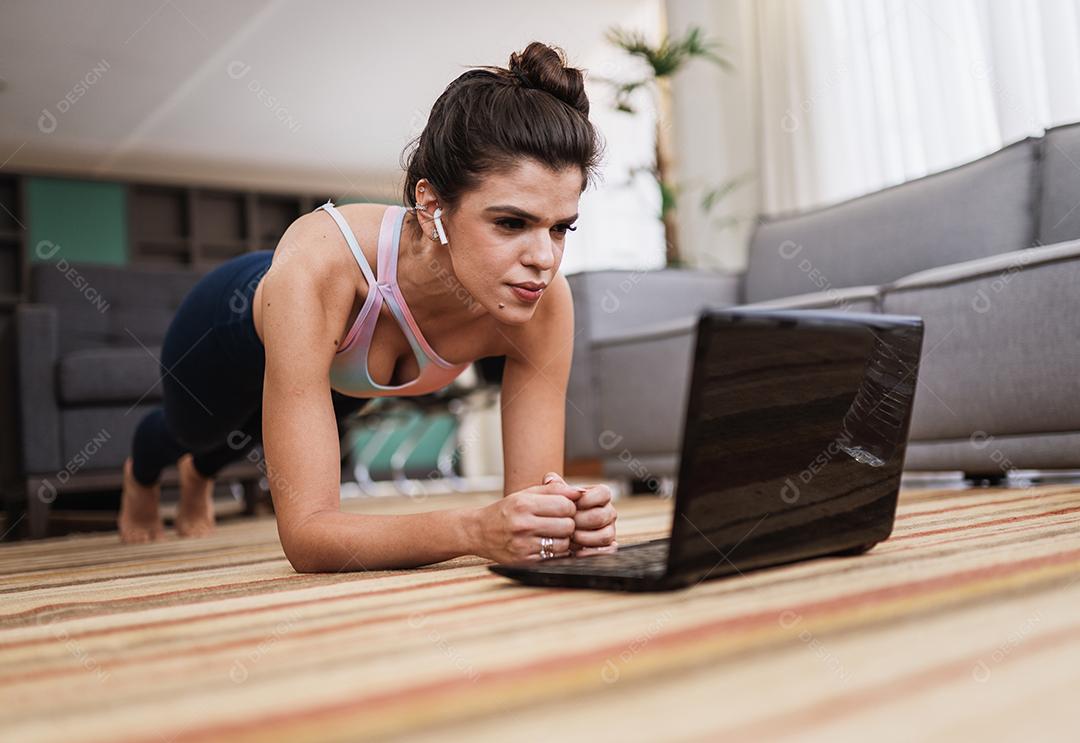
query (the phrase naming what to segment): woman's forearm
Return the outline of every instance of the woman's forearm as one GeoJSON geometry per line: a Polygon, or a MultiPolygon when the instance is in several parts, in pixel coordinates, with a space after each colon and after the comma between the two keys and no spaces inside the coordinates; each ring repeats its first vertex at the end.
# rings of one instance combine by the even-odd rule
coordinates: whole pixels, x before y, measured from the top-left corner
{"type": "Polygon", "coordinates": [[[462,508],[400,515],[355,514],[338,511],[324,511],[313,516],[288,540],[283,533],[282,540],[289,560],[298,572],[329,572],[410,568],[434,563],[473,553],[479,509],[462,508]]]}

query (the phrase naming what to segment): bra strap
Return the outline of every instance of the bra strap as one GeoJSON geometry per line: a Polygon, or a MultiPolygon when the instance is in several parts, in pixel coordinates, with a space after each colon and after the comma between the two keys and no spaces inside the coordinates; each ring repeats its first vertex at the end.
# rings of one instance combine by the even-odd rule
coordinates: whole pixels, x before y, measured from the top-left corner
{"type": "Polygon", "coordinates": [[[376,286],[377,281],[352,231],[343,217],[328,199],[328,202],[316,208],[325,211],[334,219],[349,245],[370,287],[376,286]]]}

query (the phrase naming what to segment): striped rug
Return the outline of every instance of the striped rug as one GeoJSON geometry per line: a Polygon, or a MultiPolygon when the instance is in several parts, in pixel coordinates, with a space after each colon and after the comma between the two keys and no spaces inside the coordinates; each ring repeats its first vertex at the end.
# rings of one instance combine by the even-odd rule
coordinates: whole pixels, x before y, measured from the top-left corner
{"type": "MultiPolygon", "coordinates": [[[[282,555],[272,518],[221,525],[213,538],[123,547],[113,534],[82,536],[0,546],[0,741],[269,741],[399,739],[433,741],[582,740],[855,740],[1076,738],[1080,715],[1080,487],[1059,485],[1024,489],[904,491],[894,536],[864,556],[821,560],[706,582],[676,593],[628,594],[522,587],[485,569],[485,561],[471,556],[412,571],[303,575],[294,573],[282,555]]],[[[636,498],[619,500],[621,544],[664,535],[671,520],[670,501],[636,498]]],[[[496,495],[346,501],[348,511],[389,513],[486,504],[496,495]]]]}

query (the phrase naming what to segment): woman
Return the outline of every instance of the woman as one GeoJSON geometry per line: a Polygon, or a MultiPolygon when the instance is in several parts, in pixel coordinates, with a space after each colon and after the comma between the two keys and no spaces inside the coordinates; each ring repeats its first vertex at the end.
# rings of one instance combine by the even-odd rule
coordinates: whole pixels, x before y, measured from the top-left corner
{"type": "Polygon", "coordinates": [[[122,540],[141,543],[161,536],[158,481],[162,467],[176,461],[182,491],[176,523],[180,536],[200,536],[213,530],[213,475],[227,463],[243,456],[261,439],[283,549],[294,569],[303,572],[414,567],[470,553],[501,562],[616,551],[612,493],[602,484],[579,491],[557,475],[564,455],[565,393],[573,346],[573,308],[568,284],[558,270],[580,197],[600,161],[600,138],[589,120],[582,71],[564,66],[561,50],[535,41],[511,56],[508,69],[486,66],[465,72],[439,96],[407,162],[404,207],[375,204],[323,205],[292,223],[276,248],[240,255],[206,274],[184,299],[164,339],[161,362],[164,405],[141,420],[127,461],[119,527],[122,540]],[[425,394],[444,387],[478,358],[506,356],[501,398],[505,475],[504,498],[485,507],[402,515],[347,514],[340,511],[340,427],[344,418],[377,396],[425,394]]]}

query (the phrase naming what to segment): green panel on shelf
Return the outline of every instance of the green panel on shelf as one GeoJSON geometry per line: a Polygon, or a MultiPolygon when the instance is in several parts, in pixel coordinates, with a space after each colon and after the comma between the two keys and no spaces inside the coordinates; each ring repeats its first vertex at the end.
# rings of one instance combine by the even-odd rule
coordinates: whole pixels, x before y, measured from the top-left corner
{"type": "Polygon", "coordinates": [[[46,177],[29,177],[26,186],[27,199],[26,210],[29,230],[27,248],[32,261],[65,259],[69,262],[86,262],[121,265],[127,263],[128,245],[125,186],[120,183],[46,177]]]}

